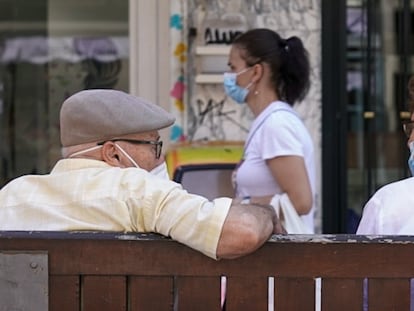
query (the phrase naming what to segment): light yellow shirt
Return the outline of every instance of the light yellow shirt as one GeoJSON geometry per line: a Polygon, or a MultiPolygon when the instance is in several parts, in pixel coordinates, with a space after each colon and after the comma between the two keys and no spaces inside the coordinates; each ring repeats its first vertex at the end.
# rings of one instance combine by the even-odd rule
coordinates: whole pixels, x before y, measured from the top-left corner
{"type": "Polygon", "coordinates": [[[216,258],[216,249],[223,225],[231,204],[231,198],[220,198],[210,201],[203,197],[191,194],[182,189],[181,185],[171,181],[158,178],[142,169],[113,167],[101,161],[85,159],[63,159],[58,162],[49,175],[26,175],[13,180],[0,190],[0,230],[66,231],[77,230],[139,232],[155,232],[170,237],[199,251],[212,258],[216,258]]]}

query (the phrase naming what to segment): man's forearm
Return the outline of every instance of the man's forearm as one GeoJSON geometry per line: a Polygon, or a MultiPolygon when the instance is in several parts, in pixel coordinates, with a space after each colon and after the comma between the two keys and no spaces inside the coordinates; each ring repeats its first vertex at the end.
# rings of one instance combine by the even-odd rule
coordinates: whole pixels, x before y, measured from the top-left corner
{"type": "Polygon", "coordinates": [[[217,256],[220,258],[235,258],[253,252],[266,242],[273,233],[283,233],[280,226],[274,210],[270,205],[242,204],[234,202],[231,207],[223,227],[217,250],[217,256]]]}

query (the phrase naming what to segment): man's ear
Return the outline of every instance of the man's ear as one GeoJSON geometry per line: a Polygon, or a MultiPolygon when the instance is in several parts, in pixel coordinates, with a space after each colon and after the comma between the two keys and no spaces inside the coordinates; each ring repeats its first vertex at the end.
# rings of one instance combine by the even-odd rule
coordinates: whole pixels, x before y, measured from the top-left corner
{"type": "Polygon", "coordinates": [[[102,160],[108,164],[112,166],[119,167],[121,167],[119,152],[119,151],[114,142],[108,141],[102,145],[101,152],[102,160]]]}

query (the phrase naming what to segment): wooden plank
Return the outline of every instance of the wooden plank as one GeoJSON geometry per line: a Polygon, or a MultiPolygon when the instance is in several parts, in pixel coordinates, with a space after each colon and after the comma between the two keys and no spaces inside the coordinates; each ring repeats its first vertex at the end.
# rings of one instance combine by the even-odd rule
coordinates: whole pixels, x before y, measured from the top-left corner
{"type": "Polygon", "coordinates": [[[130,311],[140,311],[151,310],[156,311],[173,310],[173,277],[150,277],[140,276],[138,277],[130,277],[128,284],[129,289],[128,292],[130,311]]]}
{"type": "Polygon", "coordinates": [[[391,279],[377,278],[373,278],[368,280],[368,310],[410,310],[410,279],[391,279]]]}
{"type": "Polygon", "coordinates": [[[220,277],[176,277],[175,288],[177,294],[176,303],[179,310],[203,310],[207,311],[214,310],[220,310],[220,277]]]}
{"type": "Polygon", "coordinates": [[[411,261],[414,256],[414,238],[389,237],[381,241],[372,236],[372,242],[354,236],[356,241],[342,239],[339,235],[327,236],[313,235],[311,240],[301,237],[278,238],[266,244],[256,252],[238,259],[217,261],[178,243],[165,238],[137,235],[135,240],[129,234],[125,240],[123,235],[99,234],[79,234],[36,235],[28,232],[14,236],[0,231],[0,250],[10,253],[47,251],[49,264],[50,310],[59,310],[76,310],[125,310],[131,306],[140,307],[142,302],[149,304],[145,299],[153,289],[160,289],[152,298],[168,296],[159,309],[169,309],[192,305],[196,302],[207,309],[216,309],[216,294],[220,289],[219,280],[221,275],[227,275],[227,299],[226,310],[267,310],[267,276],[275,274],[275,310],[315,310],[315,292],[314,277],[322,278],[322,310],[341,310],[346,303],[348,310],[361,309],[361,286],[369,291],[368,300],[370,310],[409,310],[410,278],[414,277],[414,266],[411,261]],[[368,287],[363,287],[360,282],[367,276],[370,280],[368,287]],[[79,280],[82,288],[77,291],[79,280]],[[135,297],[136,292],[144,298],[135,297]],[[152,284],[146,281],[155,278],[152,284]],[[176,288],[175,295],[170,291],[176,288]],[[178,282],[173,284],[174,277],[178,282]],[[201,276],[200,280],[193,276],[201,276]],[[200,303],[204,299],[209,302],[200,303]],[[127,285],[127,278],[131,280],[127,285]]]}
{"type": "Polygon", "coordinates": [[[247,278],[239,277],[231,277],[227,276],[225,311],[248,310],[253,310],[258,311],[263,310],[268,310],[268,277],[251,277],[247,278]]]}
{"type": "Polygon", "coordinates": [[[81,311],[119,311],[126,310],[127,305],[126,296],[126,278],[121,276],[84,276],[81,280],[82,288],[81,292],[82,300],[82,304],[81,311]]]}
{"type": "Polygon", "coordinates": [[[334,278],[330,279],[322,279],[321,302],[321,310],[326,311],[337,310],[339,306],[346,306],[346,311],[359,311],[363,310],[363,279],[334,278]]]}
{"type": "Polygon", "coordinates": [[[49,278],[49,303],[50,311],[80,311],[80,276],[58,276],[50,275],[49,278]]]}
{"type": "Polygon", "coordinates": [[[72,238],[64,241],[65,247],[62,247],[62,237],[47,239],[29,237],[9,238],[0,232],[0,248],[7,250],[47,250],[49,254],[49,270],[51,274],[59,275],[93,274],[99,266],[99,274],[170,276],[173,273],[184,276],[200,275],[213,276],[221,275],[255,277],[274,275],[281,277],[335,277],[339,278],[378,277],[414,277],[414,266],[409,259],[414,257],[414,245],[409,238],[406,243],[401,240],[393,243],[381,241],[373,242],[348,242],[344,241],[334,242],[322,236],[314,235],[313,240],[294,240],[270,241],[253,254],[234,260],[215,261],[196,251],[169,239],[153,238],[145,238],[137,240],[122,240],[120,234],[116,240],[111,236],[103,239],[98,233],[87,239],[81,234],[65,235],[72,238]],[[160,265],[159,262],[164,262],[166,257],[170,258],[167,265],[160,265]],[[369,260],[359,260],[362,258],[369,258],[369,260]],[[189,262],[185,266],[182,262],[189,262]],[[95,236],[101,238],[91,239],[95,236]],[[73,236],[80,237],[76,240],[73,236]]]}
{"type": "Polygon", "coordinates": [[[315,311],[315,283],[313,278],[275,278],[274,310],[286,310],[315,311]]]}

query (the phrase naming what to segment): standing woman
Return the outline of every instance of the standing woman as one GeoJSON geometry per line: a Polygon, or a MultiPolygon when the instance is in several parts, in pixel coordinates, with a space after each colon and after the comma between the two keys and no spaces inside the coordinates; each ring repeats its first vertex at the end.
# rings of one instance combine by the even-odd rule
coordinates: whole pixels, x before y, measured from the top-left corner
{"type": "Polygon", "coordinates": [[[310,82],[310,68],[308,53],[300,39],[296,37],[285,39],[281,38],[277,33],[269,29],[252,29],[240,35],[233,41],[228,62],[231,72],[224,73],[224,86],[226,94],[239,104],[247,103],[255,118],[253,122],[245,143],[243,159],[235,173],[236,198],[272,196],[278,194],[286,193],[295,209],[309,229],[314,233],[313,211],[315,188],[315,169],[313,143],[309,133],[305,126],[293,108],[294,104],[304,98],[309,90],[310,82]]]}

